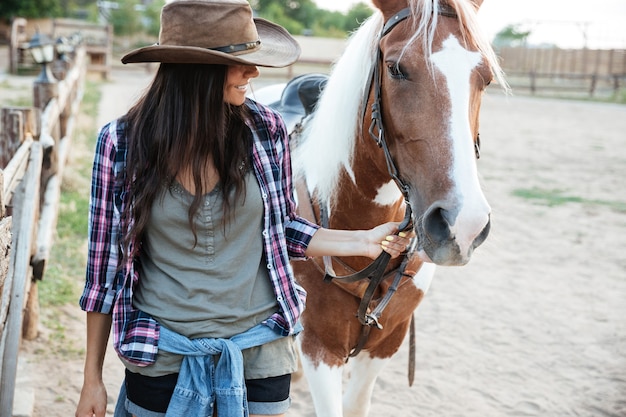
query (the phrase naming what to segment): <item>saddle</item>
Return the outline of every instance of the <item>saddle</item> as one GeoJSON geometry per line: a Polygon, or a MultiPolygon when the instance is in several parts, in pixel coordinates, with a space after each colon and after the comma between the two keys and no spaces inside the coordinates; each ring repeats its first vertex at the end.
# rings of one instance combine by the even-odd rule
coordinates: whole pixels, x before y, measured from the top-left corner
{"type": "Polygon", "coordinates": [[[297,76],[290,80],[285,86],[279,100],[271,103],[266,103],[270,107],[278,111],[282,115],[289,134],[295,131],[299,126],[304,118],[310,115],[314,111],[321,92],[325,86],[328,79],[328,75],[316,73],[310,73],[297,76]]]}

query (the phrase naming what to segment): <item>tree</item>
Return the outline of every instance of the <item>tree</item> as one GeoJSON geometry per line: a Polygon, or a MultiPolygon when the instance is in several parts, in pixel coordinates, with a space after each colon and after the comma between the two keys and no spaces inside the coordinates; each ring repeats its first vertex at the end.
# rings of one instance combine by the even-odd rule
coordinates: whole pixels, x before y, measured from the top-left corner
{"type": "Polygon", "coordinates": [[[343,28],[346,32],[350,33],[358,29],[361,24],[368,18],[372,15],[373,11],[366,3],[360,2],[351,7],[345,17],[343,28]]]}
{"type": "Polygon", "coordinates": [[[2,0],[0,3],[0,18],[10,22],[14,17],[34,18],[57,17],[62,16],[62,9],[60,0],[2,0]]]}
{"type": "Polygon", "coordinates": [[[527,39],[530,35],[532,31],[525,31],[521,30],[519,25],[508,25],[497,33],[494,38],[493,43],[494,46],[499,48],[502,47],[515,47],[522,46],[526,45],[527,39]]]}
{"type": "Polygon", "coordinates": [[[147,6],[146,10],[144,13],[144,24],[146,33],[151,36],[158,38],[159,33],[160,29],[160,11],[164,4],[165,4],[165,0],[154,0],[151,4],[147,6]]]}
{"type": "Polygon", "coordinates": [[[273,1],[268,3],[258,14],[262,17],[278,24],[282,26],[292,34],[301,34],[305,26],[297,20],[289,17],[284,7],[279,4],[279,2],[273,1]]]}
{"type": "Polygon", "coordinates": [[[137,3],[132,0],[117,0],[117,7],[109,10],[109,14],[107,18],[108,22],[113,26],[114,35],[131,35],[142,31],[141,15],[135,7],[137,3]]]}
{"type": "Polygon", "coordinates": [[[345,23],[345,17],[342,13],[323,10],[314,26],[313,27],[315,35],[324,36],[341,37],[345,37],[346,33],[344,29],[345,23]]]}
{"type": "Polygon", "coordinates": [[[317,36],[324,36],[345,37],[347,33],[354,30],[368,17],[372,14],[372,10],[364,3],[355,4],[349,11],[347,15],[318,8],[312,0],[250,0],[253,8],[258,16],[268,19],[283,26],[292,34],[301,34],[305,28],[317,36]]]}

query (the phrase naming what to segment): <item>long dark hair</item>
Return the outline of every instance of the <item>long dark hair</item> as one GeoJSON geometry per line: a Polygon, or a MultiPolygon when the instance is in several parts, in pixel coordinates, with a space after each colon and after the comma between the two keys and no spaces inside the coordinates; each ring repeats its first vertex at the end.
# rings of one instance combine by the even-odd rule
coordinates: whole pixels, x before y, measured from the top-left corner
{"type": "MultiPolygon", "coordinates": [[[[245,170],[240,168],[248,165],[251,148],[251,134],[244,122],[246,115],[246,106],[234,106],[223,102],[227,65],[177,64],[161,64],[152,83],[142,97],[128,112],[125,117],[128,148],[124,178],[130,190],[125,197],[125,207],[122,217],[123,232],[122,247],[127,250],[131,242],[141,242],[146,225],[149,220],[151,207],[165,183],[169,185],[183,169],[190,169],[196,191],[188,212],[189,223],[197,243],[197,237],[193,219],[202,201],[203,180],[208,164],[212,162],[219,175],[218,186],[223,198],[225,219],[229,219],[235,202],[245,195],[245,170]],[[234,197],[230,197],[231,190],[235,190],[234,197]]],[[[124,259],[137,253],[140,248],[134,248],[131,255],[124,249],[124,259]]]]}

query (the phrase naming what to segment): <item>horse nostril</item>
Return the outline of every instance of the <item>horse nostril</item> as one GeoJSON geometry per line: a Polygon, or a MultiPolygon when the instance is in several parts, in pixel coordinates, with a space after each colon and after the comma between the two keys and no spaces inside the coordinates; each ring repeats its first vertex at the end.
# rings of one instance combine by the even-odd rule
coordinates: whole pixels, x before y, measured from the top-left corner
{"type": "Polygon", "coordinates": [[[436,241],[441,242],[447,240],[450,234],[450,226],[452,223],[452,216],[450,212],[441,207],[433,206],[424,217],[424,227],[427,236],[436,241]]]}
{"type": "Polygon", "coordinates": [[[490,219],[485,226],[476,238],[472,244],[473,247],[475,248],[481,245],[486,239],[489,234],[490,230],[490,219]]]}

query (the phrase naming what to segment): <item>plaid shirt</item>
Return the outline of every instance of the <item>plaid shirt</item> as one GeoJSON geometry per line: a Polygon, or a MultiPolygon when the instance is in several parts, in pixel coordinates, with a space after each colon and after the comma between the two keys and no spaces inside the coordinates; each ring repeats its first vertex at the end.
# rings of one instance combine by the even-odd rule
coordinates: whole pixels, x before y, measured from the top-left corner
{"type": "MultiPolygon", "coordinates": [[[[132,363],[143,366],[153,363],[156,357],[159,334],[159,325],[152,317],[133,307],[132,302],[134,287],[140,278],[138,270],[134,267],[135,259],[131,259],[119,268],[120,250],[120,221],[124,206],[124,195],[127,185],[120,179],[125,166],[127,147],[124,124],[116,120],[104,126],[99,134],[94,159],[89,218],[88,262],[86,272],[86,283],[80,301],[81,308],[86,311],[113,314],[113,346],[120,355],[132,363]]],[[[303,259],[309,242],[318,227],[296,215],[292,192],[291,166],[287,132],[280,116],[274,111],[251,100],[246,100],[251,116],[247,123],[254,135],[252,157],[254,170],[260,186],[264,206],[263,241],[269,275],[281,310],[263,322],[282,335],[293,334],[298,320],[303,310],[306,293],[295,281],[289,259],[303,259]]]]}

